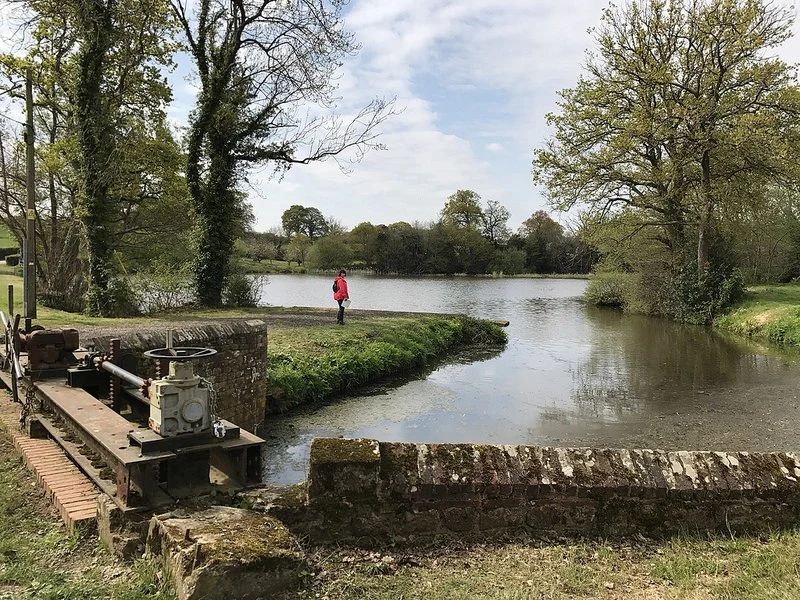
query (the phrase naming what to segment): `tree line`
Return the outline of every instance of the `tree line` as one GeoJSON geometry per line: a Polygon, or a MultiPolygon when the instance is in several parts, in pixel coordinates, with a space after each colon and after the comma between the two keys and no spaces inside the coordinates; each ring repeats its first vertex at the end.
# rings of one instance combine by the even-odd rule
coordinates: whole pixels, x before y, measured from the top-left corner
{"type": "Polygon", "coordinates": [[[326,219],[317,208],[293,205],[283,213],[281,227],[265,233],[249,232],[243,239],[241,252],[253,260],[281,259],[321,270],[335,270],[343,267],[358,268],[378,274],[476,274],[499,273],[510,275],[524,273],[588,273],[597,258],[596,252],[543,211],[534,212],[513,234],[508,227],[509,211],[498,202],[491,200],[483,204],[480,196],[472,190],[459,190],[448,198],[437,219],[428,223],[398,222],[386,225],[363,222],[348,231],[332,218],[326,219]]]}
{"type": "MultiPolygon", "coordinates": [[[[378,148],[377,126],[392,113],[392,102],[378,98],[347,119],[336,115],[335,70],[359,48],[342,21],[343,2],[328,3],[321,0],[200,0],[194,3],[169,0],[19,0],[15,43],[22,53],[0,55],[0,90],[8,101],[20,103],[26,72],[30,71],[35,92],[37,270],[44,303],[101,316],[120,314],[131,308],[130,271],[167,261],[177,266],[190,262],[197,301],[206,306],[220,306],[233,272],[231,257],[234,244],[253,218],[243,190],[250,167],[266,165],[279,173],[295,165],[324,160],[358,160],[367,150],[378,148]],[[180,50],[191,58],[198,93],[187,122],[182,124],[179,136],[167,122],[166,109],[173,95],[164,73],[173,69],[180,50]]],[[[13,120],[6,119],[0,130],[0,220],[21,240],[25,215],[24,148],[13,120]]]]}

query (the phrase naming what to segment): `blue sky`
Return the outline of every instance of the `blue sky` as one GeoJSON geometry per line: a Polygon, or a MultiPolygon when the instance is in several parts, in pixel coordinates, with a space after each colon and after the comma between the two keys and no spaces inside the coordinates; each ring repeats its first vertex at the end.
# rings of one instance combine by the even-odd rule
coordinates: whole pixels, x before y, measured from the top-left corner
{"type": "MultiPolygon", "coordinates": [[[[385,223],[435,220],[449,195],[460,189],[473,189],[486,201],[495,199],[510,210],[513,229],[546,203],[530,179],[531,150],[545,138],[544,113],[553,109],[557,90],[575,84],[584,50],[592,41],[586,29],[597,24],[604,3],[585,0],[352,0],[346,12],[346,25],[363,47],[358,55],[345,63],[339,80],[340,110],[346,115],[375,97],[396,97],[397,108],[403,111],[383,125],[381,140],[388,149],[371,153],[347,175],[334,162],[294,167],[281,181],[270,180],[268,171],[251,175],[249,192],[259,231],[280,224],[281,213],[292,204],[313,206],[350,228],[361,222],[385,223]]],[[[176,121],[184,120],[192,86],[176,80],[176,104],[170,113],[176,121]]]]}
{"type": "MultiPolygon", "coordinates": [[[[588,29],[597,25],[606,2],[598,0],[351,0],[345,14],[346,25],[363,47],[360,53],[345,63],[339,78],[339,113],[350,116],[375,97],[395,97],[401,113],[383,124],[381,140],[388,150],[370,153],[346,175],[333,161],[294,168],[279,181],[271,178],[269,168],[251,173],[248,189],[259,232],[280,224],[280,215],[292,204],[312,206],[350,228],[365,220],[377,224],[435,220],[449,195],[460,189],[473,189],[485,200],[496,200],[511,211],[510,226],[515,229],[536,210],[547,208],[542,192],[534,187],[530,176],[532,153],[547,137],[545,114],[554,110],[558,91],[575,84],[588,49],[595,43],[588,29]]],[[[182,57],[171,78],[176,97],[169,109],[170,120],[178,127],[184,125],[196,91],[191,79],[192,66],[188,57],[182,57]]],[[[800,61],[800,37],[795,23],[795,36],[780,52],[789,63],[800,61]]],[[[0,1],[0,27],[7,35],[11,3],[0,1]]],[[[569,218],[553,215],[564,223],[569,218]]]]}

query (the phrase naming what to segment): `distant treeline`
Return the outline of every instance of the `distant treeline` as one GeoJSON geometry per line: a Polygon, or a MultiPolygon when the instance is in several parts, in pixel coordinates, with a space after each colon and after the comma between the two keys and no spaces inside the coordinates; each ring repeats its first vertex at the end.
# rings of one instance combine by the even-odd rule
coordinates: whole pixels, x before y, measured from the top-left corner
{"type": "Polygon", "coordinates": [[[317,208],[294,205],[283,213],[282,228],[263,233],[250,232],[245,235],[238,247],[240,253],[254,260],[283,260],[317,270],[332,270],[344,267],[365,269],[377,274],[453,274],[588,273],[598,258],[597,253],[543,211],[537,211],[513,234],[507,229],[508,211],[496,202],[490,202],[484,209],[476,192],[460,190],[449,198],[438,221],[427,223],[396,222],[388,225],[363,222],[348,232],[333,219],[324,219],[317,208]]]}

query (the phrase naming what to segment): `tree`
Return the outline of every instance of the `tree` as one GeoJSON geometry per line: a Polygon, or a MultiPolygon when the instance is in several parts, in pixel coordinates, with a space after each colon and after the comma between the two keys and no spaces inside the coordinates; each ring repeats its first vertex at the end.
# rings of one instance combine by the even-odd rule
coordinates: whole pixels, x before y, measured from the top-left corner
{"type": "Polygon", "coordinates": [[[286,260],[290,263],[293,261],[300,265],[304,263],[312,244],[311,240],[306,235],[301,233],[294,236],[288,244],[287,244],[284,255],[286,260]]]}
{"type": "Polygon", "coordinates": [[[195,274],[200,302],[211,306],[220,305],[223,286],[229,272],[229,256],[234,237],[230,219],[231,195],[248,166],[268,163],[278,172],[292,165],[337,158],[349,149],[355,152],[356,161],[368,150],[377,147],[377,127],[391,112],[391,103],[376,99],[350,119],[314,116],[319,108],[330,109],[335,105],[335,74],[343,59],[358,50],[351,36],[342,29],[341,13],[345,1],[326,2],[319,0],[199,0],[194,16],[188,15],[186,0],[171,0],[174,11],[182,25],[187,44],[197,69],[200,89],[190,121],[187,145],[187,181],[197,215],[199,247],[195,274]]]}
{"type": "Polygon", "coordinates": [[[476,229],[482,224],[483,214],[480,203],[482,198],[475,192],[471,190],[459,190],[454,194],[449,197],[441,213],[442,220],[445,224],[452,225],[458,228],[467,229],[476,229]]]}
{"type": "Polygon", "coordinates": [[[557,271],[556,266],[558,262],[558,257],[563,239],[563,227],[555,221],[543,210],[539,210],[523,222],[519,229],[519,236],[524,239],[524,246],[526,253],[526,265],[533,273],[553,273],[557,271]]]}
{"type": "Polygon", "coordinates": [[[288,209],[284,211],[281,217],[281,221],[283,229],[286,235],[290,237],[303,231],[303,226],[305,218],[306,209],[301,205],[291,205],[288,209]]]}
{"type": "Polygon", "coordinates": [[[333,237],[323,237],[315,242],[308,252],[307,259],[308,264],[313,268],[321,270],[334,270],[348,267],[352,259],[352,252],[341,238],[333,237]]]}
{"type": "Polygon", "coordinates": [[[324,234],[328,232],[328,226],[326,221],[321,212],[317,209],[313,207],[305,207],[301,205],[291,205],[283,214],[281,218],[284,230],[289,236],[302,233],[309,237],[312,241],[324,234]]]}
{"type": "Polygon", "coordinates": [[[371,250],[374,246],[377,235],[376,227],[368,222],[362,222],[352,229],[349,234],[350,246],[353,251],[355,260],[363,261],[366,266],[374,269],[375,263],[371,254],[371,250]]]}
{"type": "Polygon", "coordinates": [[[482,232],[492,243],[496,247],[507,242],[510,234],[507,224],[510,214],[507,208],[501,205],[496,200],[490,200],[482,214],[482,232]]]}
{"type": "MultiPolygon", "coordinates": [[[[164,107],[172,95],[159,69],[171,65],[173,26],[165,0],[66,0],[59,2],[31,0],[25,4],[31,9],[29,53],[21,60],[3,56],[4,75],[18,78],[24,68],[32,68],[37,94],[35,118],[46,134],[46,146],[38,155],[46,175],[50,217],[49,228],[39,239],[47,261],[46,281],[52,289],[64,288],[58,265],[67,265],[73,274],[79,271],[72,219],[79,221],[88,277],[87,310],[92,314],[113,315],[121,298],[115,291],[119,273],[117,252],[121,237],[131,232],[125,220],[153,199],[149,192],[161,185],[161,173],[151,173],[136,161],[147,155],[134,151],[138,143],[163,141],[158,132],[165,119],[164,107]]],[[[37,209],[40,230],[45,228],[37,209]]],[[[176,170],[168,178],[175,180],[176,170]]]]}
{"type": "Polygon", "coordinates": [[[800,96],[791,68],[765,52],[789,38],[791,23],[790,9],[760,0],[654,0],[646,3],[631,2],[605,10],[597,35],[598,53],[589,55],[585,73],[574,88],[562,91],[558,113],[548,115],[548,124],[554,128],[554,136],[534,154],[533,171],[535,181],[544,185],[554,206],[565,210],[581,203],[601,217],[624,207],[636,212],[645,228],[656,228],[656,236],[678,262],[693,239],[699,280],[709,266],[708,238],[716,231],[721,211],[762,201],[765,182],[794,180],[800,143],[800,96]]]}

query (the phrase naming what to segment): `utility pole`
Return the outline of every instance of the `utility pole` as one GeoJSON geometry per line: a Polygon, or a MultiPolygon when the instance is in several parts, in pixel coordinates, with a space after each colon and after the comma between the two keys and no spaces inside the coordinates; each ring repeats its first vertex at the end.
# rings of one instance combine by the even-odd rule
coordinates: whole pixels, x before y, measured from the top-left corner
{"type": "Polygon", "coordinates": [[[26,212],[26,233],[23,246],[23,286],[24,290],[23,307],[26,333],[31,331],[31,320],[36,318],[36,276],[35,207],[34,135],[32,77],[29,67],[26,71],[26,129],[25,133],[26,151],[26,189],[27,193],[26,212]]]}

